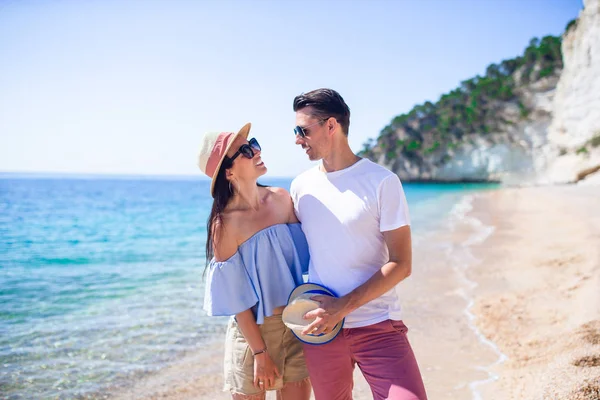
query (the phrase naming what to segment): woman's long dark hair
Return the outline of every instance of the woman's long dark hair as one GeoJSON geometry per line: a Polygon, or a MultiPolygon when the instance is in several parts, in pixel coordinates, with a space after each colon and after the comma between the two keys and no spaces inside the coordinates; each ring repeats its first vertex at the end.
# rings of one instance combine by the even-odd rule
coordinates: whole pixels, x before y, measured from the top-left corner
{"type": "Polygon", "coordinates": [[[230,166],[231,164],[227,156],[226,156],[219,169],[214,187],[213,198],[214,198],[210,214],[207,223],[206,261],[208,264],[214,255],[214,228],[216,223],[222,223],[222,214],[233,194],[230,189],[229,182],[225,177],[226,171],[230,166]]]}
{"type": "MultiPolygon", "coordinates": [[[[214,198],[210,214],[207,223],[206,261],[207,266],[214,255],[214,231],[216,223],[222,223],[222,215],[233,194],[230,188],[229,182],[226,178],[226,170],[231,168],[232,164],[229,158],[226,155],[217,174],[214,189],[214,198]]],[[[262,187],[267,187],[267,186],[257,183],[257,186],[262,187]]]]}

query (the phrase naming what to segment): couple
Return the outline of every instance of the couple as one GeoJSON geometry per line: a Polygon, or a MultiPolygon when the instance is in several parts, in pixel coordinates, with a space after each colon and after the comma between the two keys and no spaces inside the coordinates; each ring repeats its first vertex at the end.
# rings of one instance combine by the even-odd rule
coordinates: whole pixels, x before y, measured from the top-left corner
{"type": "Polygon", "coordinates": [[[419,369],[406,335],[407,329],[400,318],[400,304],[394,287],[411,273],[411,239],[408,209],[401,183],[397,176],[383,167],[355,155],[348,145],[350,110],[340,95],[332,89],[318,89],[295,97],[293,106],[296,116],[295,139],[311,160],[321,160],[320,164],[295,178],[291,186],[291,196],[285,189],[261,186],[256,180],[267,172],[256,139],[248,139],[250,124],[245,125],[238,133],[208,133],[203,138],[199,159],[200,169],[212,179],[211,192],[214,200],[208,223],[206,253],[209,261],[204,307],[209,315],[231,315],[227,333],[225,356],[225,386],[235,399],[265,399],[265,390],[277,390],[278,400],[309,400],[312,385],[316,400],[352,399],[354,365],[358,364],[376,399],[427,399],[419,369]],[[325,334],[345,318],[344,328],[332,341],[321,345],[302,344],[282,322],[281,314],[294,287],[303,283],[302,274],[308,268],[309,281],[328,287],[341,297],[314,296],[321,306],[305,314],[307,320],[315,320],[302,333],[325,334]]]}

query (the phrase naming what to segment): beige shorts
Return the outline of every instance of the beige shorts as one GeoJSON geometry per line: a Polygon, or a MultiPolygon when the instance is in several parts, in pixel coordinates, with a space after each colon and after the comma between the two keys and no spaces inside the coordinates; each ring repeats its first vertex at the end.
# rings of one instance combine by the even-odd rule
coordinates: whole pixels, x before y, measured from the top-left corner
{"type": "MultiPolygon", "coordinates": [[[[283,323],[280,315],[265,317],[264,324],[258,326],[267,347],[269,355],[277,367],[282,377],[277,379],[274,387],[268,390],[280,390],[287,382],[298,382],[308,378],[308,371],[305,363],[302,344],[283,323]]],[[[229,321],[226,335],[224,369],[225,377],[225,390],[235,393],[249,395],[261,393],[265,390],[254,388],[254,358],[247,342],[233,317],[229,321]]]]}

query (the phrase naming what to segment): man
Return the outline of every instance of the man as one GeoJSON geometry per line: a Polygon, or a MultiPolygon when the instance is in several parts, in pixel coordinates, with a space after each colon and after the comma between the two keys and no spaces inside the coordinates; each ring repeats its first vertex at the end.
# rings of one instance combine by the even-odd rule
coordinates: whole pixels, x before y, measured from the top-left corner
{"type": "Polygon", "coordinates": [[[319,283],[331,289],[340,297],[314,296],[321,307],[306,314],[305,319],[316,319],[302,332],[316,334],[329,331],[345,317],[344,330],[332,341],[320,346],[304,345],[304,351],[315,394],[317,400],[352,399],[354,365],[357,363],[371,388],[375,399],[427,399],[419,369],[406,335],[407,329],[400,318],[400,307],[395,286],[411,274],[411,236],[408,210],[402,186],[398,177],[387,169],[354,154],[348,144],[350,110],[340,95],[332,89],[319,89],[297,96],[292,107],[296,113],[296,144],[300,145],[311,160],[321,160],[320,164],[298,176],[292,183],[291,192],[296,212],[308,241],[310,253],[309,282],[319,283]]]}

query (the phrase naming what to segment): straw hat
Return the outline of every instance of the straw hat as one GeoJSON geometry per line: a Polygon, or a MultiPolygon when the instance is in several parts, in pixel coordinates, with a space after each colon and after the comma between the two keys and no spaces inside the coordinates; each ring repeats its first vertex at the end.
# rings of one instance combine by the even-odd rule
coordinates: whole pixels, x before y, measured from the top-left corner
{"type": "Polygon", "coordinates": [[[313,283],[306,283],[298,286],[292,291],[289,297],[288,304],[285,308],[282,315],[282,319],[284,323],[300,341],[309,344],[317,345],[327,343],[334,339],[339,333],[343,326],[344,320],[340,321],[330,332],[317,335],[310,334],[302,335],[302,330],[314,321],[304,320],[303,317],[306,313],[319,307],[319,303],[309,298],[316,295],[325,295],[337,297],[331,290],[321,285],[313,283]]]}
{"type": "Polygon", "coordinates": [[[202,172],[212,179],[210,190],[211,196],[214,196],[214,188],[217,175],[226,154],[237,137],[241,135],[247,139],[251,127],[251,123],[247,123],[237,133],[231,132],[210,132],[203,135],[198,158],[198,165],[202,172]]]}

